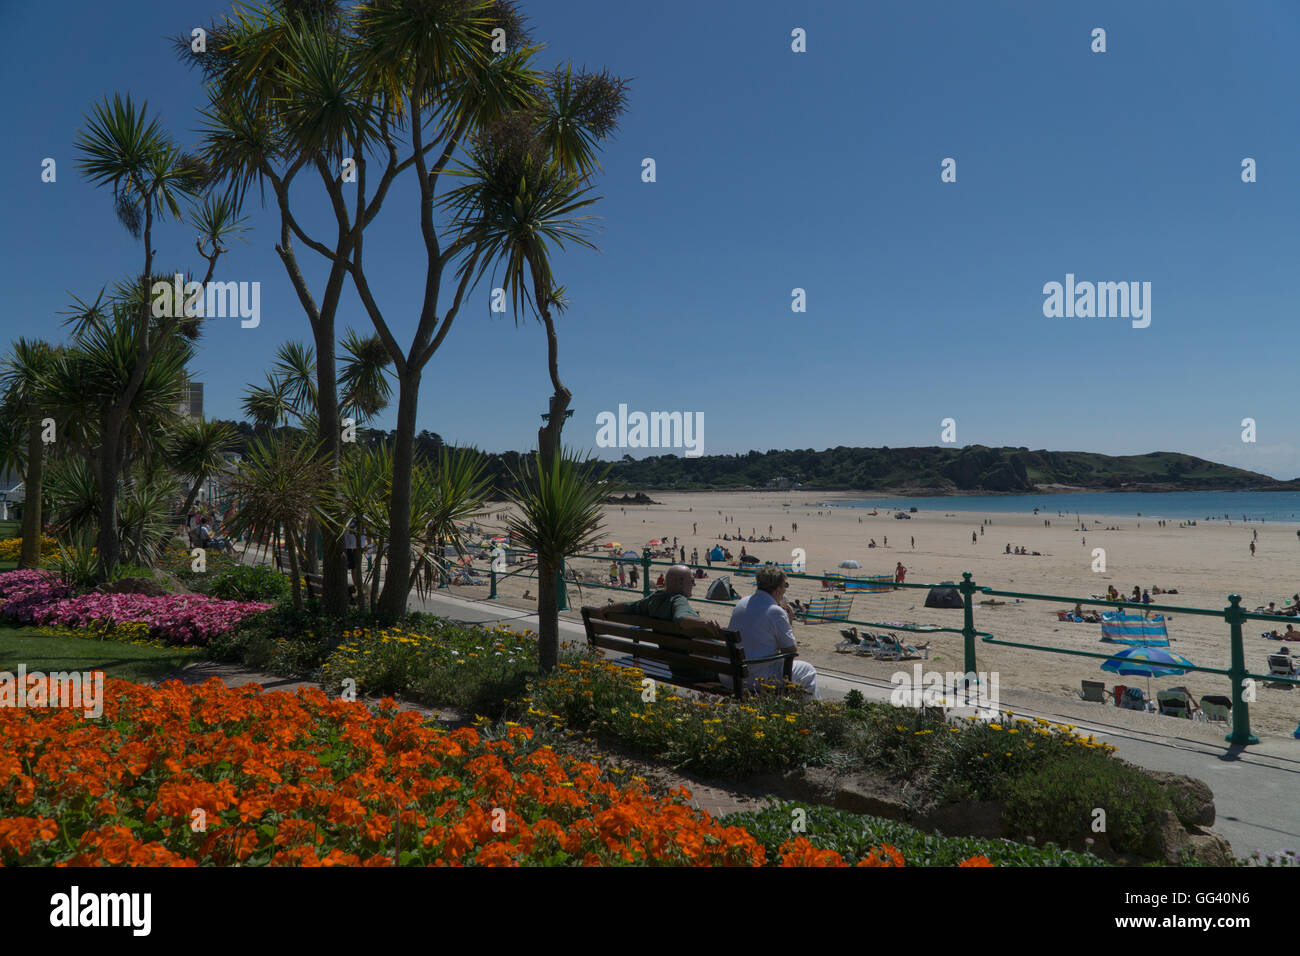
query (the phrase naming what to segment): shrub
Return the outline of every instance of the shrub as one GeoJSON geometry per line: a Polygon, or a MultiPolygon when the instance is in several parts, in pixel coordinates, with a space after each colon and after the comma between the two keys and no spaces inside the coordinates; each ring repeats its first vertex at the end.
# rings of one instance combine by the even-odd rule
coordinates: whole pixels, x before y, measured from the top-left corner
{"type": "Polygon", "coordinates": [[[792,825],[799,818],[807,841],[817,849],[834,851],[849,865],[857,864],[881,846],[895,847],[910,866],[958,866],[980,856],[997,866],[1099,866],[1106,864],[1096,856],[1058,849],[1032,847],[1007,841],[930,835],[900,822],[865,816],[820,806],[809,806],[793,802],[773,801],[764,809],[728,815],[721,822],[745,829],[764,846],[769,859],[778,858],[780,848],[793,836],[792,825]]]}
{"type": "MultiPolygon", "coordinates": [[[[0,562],[16,562],[21,558],[22,542],[22,537],[0,540],[0,562]]],[[[53,558],[58,552],[58,542],[52,537],[42,536],[40,540],[40,555],[42,559],[53,558]]]]}
{"type": "Polygon", "coordinates": [[[207,648],[208,656],[219,661],[242,662],[251,667],[290,677],[312,677],[338,642],[344,622],[322,616],[312,605],[300,610],[289,603],[281,603],[262,613],[245,618],[238,626],[213,637],[207,648]]]}
{"type": "Polygon", "coordinates": [[[536,724],[559,726],[616,739],[636,751],[663,759],[676,767],[734,777],[774,771],[817,760],[843,737],[845,723],[842,704],[809,700],[798,694],[757,693],[742,703],[720,697],[705,701],[675,693],[671,684],[655,688],[655,701],[646,699],[645,675],[639,670],[590,658],[562,664],[551,674],[530,683],[529,693],[518,703],[518,719],[536,724]]]}
{"type": "Polygon", "coordinates": [[[276,602],[287,597],[290,591],[290,581],[285,575],[268,566],[248,566],[235,564],[211,577],[206,591],[214,597],[227,600],[276,602]]]}
{"type": "Polygon", "coordinates": [[[1055,759],[1005,785],[1004,833],[1032,836],[1040,842],[1049,841],[1080,849],[1093,835],[1092,824],[1096,807],[1105,810],[1105,838],[1113,850],[1155,857],[1157,849],[1152,841],[1161,810],[1169,809],[1169,801],[1161,785],[1139,769],[1097,753],[1055,759]]]}
{"type": "Polygon", "coordinates": [[[320,674],[327,689],[339,690],[344,679],[355,680],[357,692],[368,695],[395,695],[433,705],[451,705],[495,718],[502,714],[508,700],[524,692],[527,678],[537,672],[537,642],[529,633],[520,635],[503,628],[465,627],[440,619],[413,618],[406,627],[378,628],[368,624],[347,629],[342,634],[343,643],[330,655],[320,674]]]}

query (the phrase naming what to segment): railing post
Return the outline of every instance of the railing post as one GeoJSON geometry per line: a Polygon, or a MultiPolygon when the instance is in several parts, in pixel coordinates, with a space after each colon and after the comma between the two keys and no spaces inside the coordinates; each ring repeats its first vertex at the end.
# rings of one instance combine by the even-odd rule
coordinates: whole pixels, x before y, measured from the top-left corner
{"type": "Polygon", "coordinates": [[[490,565],[490,592],[488,598],[491,599],[498,599],[497,584],[497,573],[495,564],[490,565]]]}
{"type": "Polygon", "coordinates": [[[1228,742],[1239,745],[1257,744],[1259,739],[1250,733],[1248,705],[1243,696],[1243,686],[1246,672],[1242,636],[1242,626],[1246,612],[1240,607],[1241,595],[1229,594],[1230,607],[1225,608],[1224,616],[1230,627],[1230,661],[1229,674],[1232,690],[1232,733],[1225,738],[1228,742]]]}
{"type": "Polygon", "coordinates": [[[649,597],[651,593],[651,584],[650,580],[651,566],[651,552],[648,546],[643,549],[642,561],[643,575],[643,596],[649,597]]]}
{"type": "Polygon", "coordinates": [[[568,611],[567,596],[567,589],[564,577],[564,573],[565,565],[562,557],[556,570],[557,588],[557,611],[568,611]]]}
{"type": "Polygon", "coordinates": [[[973,617],[973,595],[976,591],[971,572],[963,572],[963,580],[957,588],[964,598],[964,621],[962,630],[964,641],[964,674],[977,673],[975,640],[976,634],[973,617]]]}

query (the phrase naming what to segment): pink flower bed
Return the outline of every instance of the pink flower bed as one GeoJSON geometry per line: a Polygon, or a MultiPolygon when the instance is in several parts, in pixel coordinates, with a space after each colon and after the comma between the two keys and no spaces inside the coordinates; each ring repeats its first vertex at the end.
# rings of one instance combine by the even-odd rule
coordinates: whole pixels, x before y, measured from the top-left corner
{"type": "Polygon", "coordinates": [[[0,617],[24,624],[55,625],[77,628],[103,627],[135,622],[147,624],[151,638],[177,644],[205,644],[213,637],[230,631],[248,615],[273,607],[268,603],[228,601],[200,595],[168,595],[156,597],[137,594],[112,594],[92,593],[72,597],[72,590],[49,572],[23,570],[0,574],[0,617]]]}
{"type": "Polygon", "coordinates": [[[36,623],[84,628],[95,622],[118,624],[130,622],[147,623],[152,638],[178,644],[206,644],[212,637],[232,630],[246,616],[273,607],[268,603],[228,601],[200,595],[168,595],[157,597],[135,594],[108,594],[92,593],[61,600],[36,612],[36,623]]]}
{"type": "Polygon", "coordinates": [[[0,574],[0,617],[22,624],[34,624],[37,613],[72,594],[72,588],[64,584],[57,575],[47,571],[33,570],[17,570],[0,574]]]}

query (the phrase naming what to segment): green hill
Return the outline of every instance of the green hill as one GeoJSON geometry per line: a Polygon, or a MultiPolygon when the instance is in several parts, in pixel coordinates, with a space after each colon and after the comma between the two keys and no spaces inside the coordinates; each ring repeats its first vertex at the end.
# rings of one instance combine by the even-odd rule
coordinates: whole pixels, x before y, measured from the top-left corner
{"type": "Polygon", "coordinates": [[[1063,485],[1059,490],[1217,490],[1280,489],[1286,486],[1270,477],[1183,454],[1163,452],[1129,456],[1111,456],[1086,452],[1059,452],[1008,447],[992,448],[977,445],[964,447],[862,448],[839,447],[825,450],[787,450],[689,458],[667,455],[637,460],[626,457],[612,466],[610,477],[632,487],[654,489],[728,489],[802,486],[825,490],[896,491],[918,493],[989,492],[1025,492],[1063,485]]]}

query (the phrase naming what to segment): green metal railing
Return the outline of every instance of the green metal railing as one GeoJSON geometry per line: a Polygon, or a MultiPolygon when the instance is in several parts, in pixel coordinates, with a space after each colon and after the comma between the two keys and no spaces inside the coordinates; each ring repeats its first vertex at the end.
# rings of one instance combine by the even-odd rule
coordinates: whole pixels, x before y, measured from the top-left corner
{"type": "MultiPolygon", "coordinates": [[[[1004,590],[976,585],[970,572],[964,572],[960,584],[897,582],[895,589],[928,589],[954,585],[963,598],[963,624],[961,628],[868,621],[850,618],[834,619],[836,623],[917,633],[957,633],[963,636],[964,671],[968,674],[977,673],[976,658],[977,641],[1033,651],[1107,660],[1117,659],[1114,653],[1086,651],[998,639],[994,634],[977,630],[974,623],[974,598],[976,594],[1033,601],[1167,612],[1222,618],[1229,626],[1230,666],[1225,669],[1192,665],[1178,669],[1226,676],[1231,683],[1232,729],[1224,740],[1242,746],[1258,743],[1258,738],[1251,733],[1246,689],[1248,679],[1300,685],[1300,679],[1249,672],[1245,664],[1242,625],[1248,620],[1282,623],[1295,621],[1285,616],[1248,612],[1240,607],[1241,595],[1228,595],[1228,606],[1220,610],[1150,604],[1004,590]]],[[[653,560],[647,548],[636,563],[641,571],[641,594],[648,597],[651,592],[651,567],[668,567],[683,563],[673,560],[653,560]]],[[[558,573],[559,610],[568,609],[567,589],[563,564],[558,573]]],[[[626,564],[630,562],[605,555],[579,554],[569,558],[626,564]]],[[[631,588],[594,582],[581,582],[581,587],[616,591],[626,594],[631,588]]],[[[822,581],[829,575],[785,572],[788,579],[822,581]]],[[[492,569],[489,599],[496,599],[499,573],[492,569]]],[[[713,604],[731,607],[733,602],[691,597],[693,603],[713,604]]],[[[717,570],[713,565],[685,564],[690,569],[717,570]]],[[[504,576],[512,576],[522,573],[518,570],[504,576]]]]}

